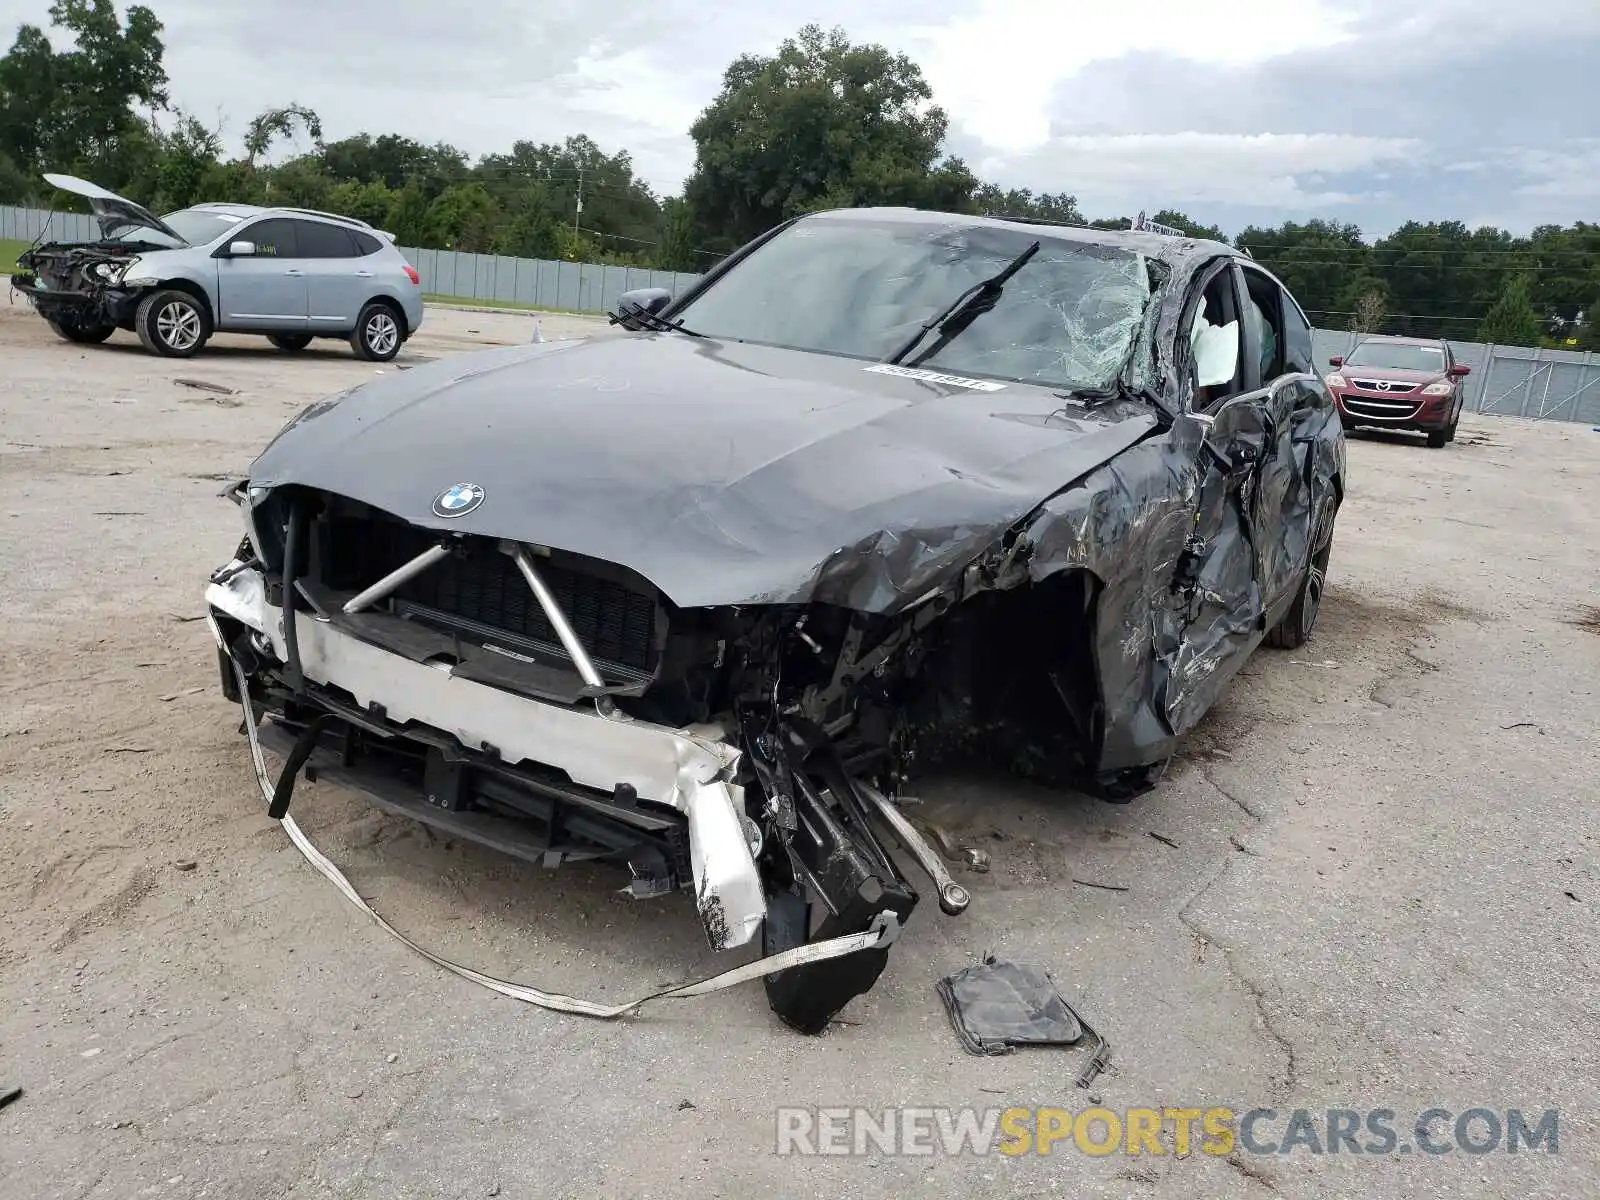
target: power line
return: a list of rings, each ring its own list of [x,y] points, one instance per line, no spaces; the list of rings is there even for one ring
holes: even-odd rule
[[[1288,245],[1269,247],[1241,243],[1239,248],[1246,248],[1256,255],[1283,256],[1305,253],[1321,255],[1338,254],[1362,256],[1393,255],[1404,257],[1419,255],[1452,255],[1479,257],[1511,256],[1541,258],[1569,256],[1600,260],[1600,243],[1593,249],[1540,249],[1531,244],[1523,247],[1467,248],[1449,248],[1441,249],[1375,245],[1370,246]]]
[[[1405,269],[1433,271],[1452,270],[1462,271],[1478,269],[1499,273],[1510,272],[1540,272],[1571,271],[1575,269],[1552,266],[1532,266],[1448,263],[1435,264],[1374,262],[1369,264],[1374,270],[1380,272]],[[1258,255],[1255,261],[1274,266],[1281,270],[1293,266],[1326,266],[1353,269],[1359,264],[1337,260],[1299,259],[1278,259],[1265,255]],[[1583,270],[1579,269],[1575,273],[1582,274]]]
[[[1384,314],[1385,319],[1394,318],[1435,321],[1447,321],[1476,323],[1482,321],[1488,313],[1478,316],[1443,315],[1408,313],[1389,313]],[[1353,316],[1358,314],[1353,310],[1324,310],[1306,309],[1306,314],[1324,317],[1333,316]]]

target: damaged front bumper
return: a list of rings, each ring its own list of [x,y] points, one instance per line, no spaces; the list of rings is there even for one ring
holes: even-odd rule
[[[10,276],[10,288],[27,298],[41,317],[47,320],[81,327],[102,326],[122,327],[131,326],[144,292],[138,289],[102,286],[89,290],[62,290],[46,287],[33,272],[23,272]]]
[[[404,770],[383,781],[359,771],[345,779],[392,808],[553,866],[565,857],[599,857],[609,839],[583,817],[659,833],[667,823],[656,813],[660,807],[682,814],[695,896],[713,949],[730,949],[747,944],[760,929],[767,911],[755,859],[760,833],[744,813],[743,789],[732,782],[741,752],[718,727],[673,730],[596,709],[560,706],[518,696],[371,646],[314,614],[296,613],[297,651],[305,687],[296,698],[303,708],[334,717],[371,737],[414,741],[423,751],[422,796],[405,800]],[[222,650],[228,656],[268,654],[277,665],[290,662],[282,610],[268,603],[263,574],[236,560],[205,591]],[[520,840],[468,828],[460,789],[460,768],[494,772],[507,787],[523,781],[527,792],[567,802],[560,814],[567,829],[548,828],[543,840]],[[641,852],[631,864],[636,895],[653,894],[675,865]],[[639,838],[644,850],[659,849],[659,839]],[[229,623],[249,634],[227,638]],[[445,794],[453,779],[458,795]]]
[[[673,728],[628,716],[603,694],[566,704],[537,699],[461,676],[448,660],[411,658],[358,636],[350,618],[405,572],[396,572],[336,610],[287,613],[274,596],[296,594],[293,580],[272,579],[250,558],[237,558],[213,576],[206,597],[226,694],[269,718],[256,740],[286,757],[268,814],[284,817],[298,771],[350,786],[386,809],[547,866],[572,858],[626,862],[636,899],[691,887],[710,947],[727,951],[760,940],[767,962],[802,962],[764,974],[773,1011],[796,1030],[818,1034],[844,1005],[873,986],[887,962],[887,939],[845,955],[808,960],[801,949],[903,924],[918,900],[878,833],[908,853],[934,882],[941,909],[959,914],[971,899],[888,797],[851,773],[821,728],[797,715],[740,714],[737,729],[715,724]],[[588,685],[599,681],[595,669],[531,559],[507,547]],[[405,570],[427,570],[431,551]]]

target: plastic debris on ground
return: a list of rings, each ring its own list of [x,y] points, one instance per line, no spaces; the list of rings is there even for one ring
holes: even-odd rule
[[[1020,1046],[1076,1046],[1087,1036],[1094,1041],[1094,1051],[1076,1083],[1086,1089],[1110,1062],[1111,1047],[1061,996],[1049,974],[1041,968],[999,961],[990,955],[983,963],[968,967],[938,982],[937,989],[953,1026],[965,1049],[973,1055],[999,1055],[1011,1053]]]

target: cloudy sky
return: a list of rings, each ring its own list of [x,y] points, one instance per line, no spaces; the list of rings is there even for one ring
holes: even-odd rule
[[[724,66],[740,52],[768,52],[806,21],[843,25],[854,40],[881,42],[918,60],[951,119],[950,147],[984,177],[1005,185],[1074,193],[1090,217],[1174,207],[1229,229],[1321,215],[1380,235],[1408,218],[1459,219],[1525,231],[1538,223],[1600,219],[1600,10],[1598,0],[1216,0],[826,0],[663,0],[607,5],[588,0],[248,0],[145,0],[165,23],[173,99],[236,139],[250,115],[293,99],[319,111],[330,139],[365,130],[452,142],[475,154],[584,131],[609,150],[629,149],[641,174],[663,193],[677,192],[694,159],[686,128],[718,89]],[[49,0],[0,0],[0,37],[22,20],[44,23]]]

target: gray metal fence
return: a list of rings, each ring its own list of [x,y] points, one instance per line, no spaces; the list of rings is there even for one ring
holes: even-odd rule
[[[699,275],[642,268],[531,259],[415,248],[401,248],[422,277],[422,287],[427,294],[471,300],[511,303],[581,312],[599,312],[613,309],[622,293],[638,288],[659,287],[678,295],[697,279]]]
[[[1600,358],[1591,352],[1563,351],[1450,340],[1450,345],[1457,361],[1471,368],[1464,407],[1468,411],[1542,419],[1555,419],[1600,425]],[[1361,335],[1353,332],[1314,330],[1314,349],[1319,369],[1326,370],[1329,357],[1348,355]]]
[[[694,274],[404,247],[403,252],[420,273],[425,293],[466,302],[506,303],[579,312],[601,312],[613,308],[623,291],[658,286],[678,295],[700,277]],[[1452,341],[1456,358],[1472,368],[1466,406],[1469,411],[1600,424],[1600,361],[1594,354]],[[96,234],[89,216],[0,206],[0,238],[32,242],[43,234],[62,240],[88,240]],[[1349,354],[1360,334],[1316,329],[1313,343],[1320,370],[1331,356]]]
[[[97,236],[97,228],[89,215],[54,212],[0,205],[0,240],[16,240],[32,242],[47,233],[50,240],[89,240]]]

